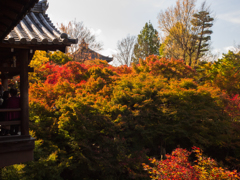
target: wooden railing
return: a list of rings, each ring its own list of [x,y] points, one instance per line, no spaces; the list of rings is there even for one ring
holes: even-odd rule
[[[0,119],[0,123],[1,127],[3,125],[20,125],[21,124],[21,120],[19,119],[20,120],[8,121],[1,121]],[[3,112],[17,112],[21,111],[21,108],[12,109],[14,108],[10,109],[0,109],[0,113]]]
[[[21,108],[17,108],[15,109],[11,108],[7,109],[3,108],[5,109],[0,109],[0,112],[14,112],[21,111]]]
[[[12,121],[0,121],[0,125],[2,126],[2,125],[6,126],[11,125],[20,125],[21,124],[21,120],[16,120]]]

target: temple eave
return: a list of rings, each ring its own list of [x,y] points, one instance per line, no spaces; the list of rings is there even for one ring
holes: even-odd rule
[[[24,45],[20,43],[19,44],[15,43],[17,44],[4,43],[0,43],[0,47],[3,48],[8,48],[25,49],[32,49],[33,51],[38,50],[50,51],[54,51],[58,50],[64,52],[65,54],[66,50],[66,46],[69,46],[70,44],[68,45],[64,44],[60,45],[48,44],[50,45],[44,44],[24,44]]]

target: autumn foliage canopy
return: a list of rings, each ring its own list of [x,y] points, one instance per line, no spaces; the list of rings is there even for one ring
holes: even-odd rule
[[[144,60],[140,60],[140,64],[130,67],[124,66],[114,67],[101,60],[87,61],[83,64],[74,61],[59,52],[49,54],[45,52],[37,51],[30,65],[35,68],[35,72],[30,74],[30,86],[29,90],[31,135],[36,138],[34,161],[24,165],[12,167],[11,171],[5,170],[6,176],[12,174],[15,168],[15,177],[34,179],[41,177],[47,179],[117,179],[149,179],[149,175],[144,170],[142,164],[150,172],[159,172],[163,178],[168,179],[176,175],[175,171],[181,173],[177,175],[184,179],[199,177],[206,173],[199,169],[200,163],[193,165],[192,161],[188,159],[191,151],[180,149],[174,150],[178,146],[189,149],[194,146],[200,147],[209,156],[235,169],[239,167],[238,159],[240,158],[239,147],[239,125],[237,121],[239,105],[239,95],[232,96],[219,85],[213,81],[210,71],[201,74],[185,64],[180,60],[160,58],[157,56],[151,55]],[[215,174],[224,177],[231,172],[221,170],[212,159],[203,159],[199,162],[215,168],[214,172],[206,170],[209,175]],[[159,147],[163,148],[169,153],[173,151],[173,155],[166,155],[168,159],[160,161],[161,155]],[[195,153],[200,157],[202,150],[194,149]],[[198,80],[200,76],[206,76],[203,82]],[[150,166],[149,157],[156,168]],[[212,65],[208,65],[208,69],[214,68]]]

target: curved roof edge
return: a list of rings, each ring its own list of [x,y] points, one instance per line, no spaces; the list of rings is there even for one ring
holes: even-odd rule
[[[17,2],[13,0],[0,0],[0,41],[2,41],[10,32],[24,17],[27,13],[39,0],[18,0]]]

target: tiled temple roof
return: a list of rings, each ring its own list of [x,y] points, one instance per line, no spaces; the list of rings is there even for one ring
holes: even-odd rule
[[[17,0],[19,1],[11,0],[0,0],[0,41],[2,41],[5,37],[19,22],[26,14],[38,1],[39,0]]]
[[[4,41],[5,43],[14,44],[21,44],[52,45],[66,45],[66,46],[77,43],[77,39],[73,39],[69,38],[67,34],[59,32],[55,26],[54,26],[46,13],[48,6],[47,0],[42,0],[34,6],[31,10],[20,22],[5,38]]]
[[[89,48],[89,45],[84,41],[86,40],[82,39],[81,45],[79,49],[75,52],[74,51],[75,56],[78,60],[76,61],[92,60],[98,59],[107,61],[108,63],[114,60],[112,59],[114,58],[102,55],[95,51]]]
[[[107,61],[108,63],[113,61],[113,58],[111,57],[105,56],[98,53],[94,51],[89,49],[91,55],[91,59],[98,59]]]

